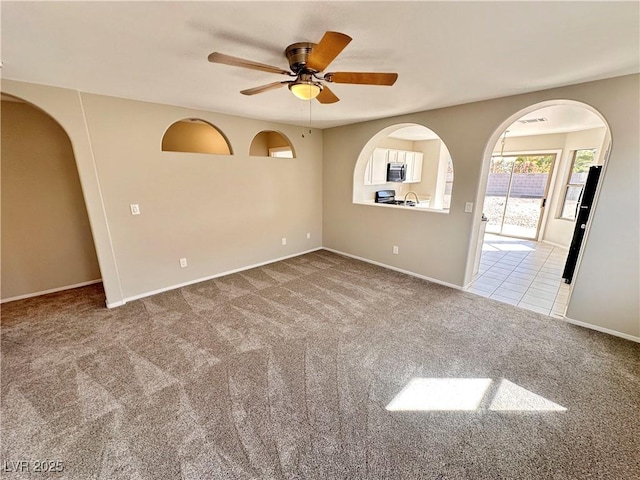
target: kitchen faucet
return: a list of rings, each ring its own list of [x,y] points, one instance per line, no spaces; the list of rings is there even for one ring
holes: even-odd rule
[[[418,197],[416,193],[412,191],[411,191],[407,193],[404,198],[404,205],[407,205],[407,197],[412,194],[415,198],[415,203],[417,206],[420,202]]]

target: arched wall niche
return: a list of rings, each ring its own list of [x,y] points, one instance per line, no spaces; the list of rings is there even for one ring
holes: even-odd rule
[[[290,140],[285,135],[280,132],[272,130],[264,130],[255,135],[250,145],[249,152],[250,156],[272,157],[289,158],[296,158],[295,150]]]
[[[162,151],[211,154],[220,155],[230,155],[233,153],[229,142],[224,134],[216,127],[210,123],[204,120],[196,118],[186,118],[175,122],[167,128],[162,138]]]
[[[403,123],[389,126],[379,131],[366,143],[359,156],[354,168],[353,181],[353,203],[378,206],[388,209],[388,205],[375,204],[376,192],[380,190],[395,190],[397,200],[413,200],[417,197],[417,209],[423,211],[436,211],[447,214],[450,206],[454,176],[453,161],[447,147],[438,134],[426,126],[414,123]],[[392,162],[405,163],[407,176],[404,182],[387,182],[387,164]],[[400,206],[396,208],[407,208]]]

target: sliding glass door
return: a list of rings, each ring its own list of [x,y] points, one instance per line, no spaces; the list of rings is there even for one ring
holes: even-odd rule
[[[487,232],[522,238],[537,239],[541,220],[546,201],[550,177],[555,159],[555,154],[538,155],[532,154],[512,156],[496,156],[492,158],[483,211],[489,220],[486,228]]]

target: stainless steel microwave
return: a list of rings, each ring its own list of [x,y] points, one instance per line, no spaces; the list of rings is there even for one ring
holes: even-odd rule
[[[406,163],[397,163],[393,162],[387,164],[387,182],[403,182],[406,178]]]

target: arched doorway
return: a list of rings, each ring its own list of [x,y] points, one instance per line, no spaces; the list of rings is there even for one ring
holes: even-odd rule
[[[38,108],[16,97],[2,94],[2,302],[6,302],[100,282],[101,275],[70,137],[56,120]]]
[[[577,212],[591,211],[595,208],[597,176],[602,177],[610,148],[611,134],[607,123],[597,111],[588,105],[572,101],[556,100],[533,105],[514,114],[496,130],[487,144],[478,199],[488,220],[477,224],[478,242],[474,255],[470,291],[495,299],[547,314],[562,317],[569,302],[573,269],[579,266],[581,240],[589,225],[587,217],[578,217]]]

